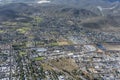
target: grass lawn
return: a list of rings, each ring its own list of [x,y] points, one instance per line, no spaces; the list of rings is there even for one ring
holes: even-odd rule
[[[36,56],[35,61],[40,61],[44,59],[43,57],[37,57]]]
[[[26,54],[26,52],[22,52],[22,51],[19,53],[21,56]]]

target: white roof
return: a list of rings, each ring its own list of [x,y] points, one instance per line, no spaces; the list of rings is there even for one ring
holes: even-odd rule
[[[68,53],[68,56],[72,56],[74,54],[72,53]]]
[[[48,50],[45,48],[37,48],[38,53],[39,52],[43,52]]]

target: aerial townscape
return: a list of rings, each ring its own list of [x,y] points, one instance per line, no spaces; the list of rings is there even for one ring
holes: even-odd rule
[[[120,0],[0,0],[0,80],[120,80]]]

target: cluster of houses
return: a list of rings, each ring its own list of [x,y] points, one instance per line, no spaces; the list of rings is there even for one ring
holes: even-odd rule
[[[57,50],[49,51],[49,49],[45,48],[39,48],[36,50],[38,55],[34,57],[44,57],[44,61],[48,61],[52,59],[52,60],[62,58],[69,58],[74,59],[76,63],[82,71],[88,74],[92,74],[94,78],[95,77],[99,77],[103,79],[104,80],[119,80],[120,78],[120,51],[118,50],[119,51],[113,50],[115,51],[105,50],[105,51],[100,48],[96,45],[88,44],[89,45],[85,45],[77,46],[79,45],[74,45],[74,48],[77,50],[73,51]]]

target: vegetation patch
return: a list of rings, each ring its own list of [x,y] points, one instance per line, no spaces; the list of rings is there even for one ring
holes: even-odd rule
[[[0,33],[4,33],[5,31],[4,30],[0,30]]]
[[[29,31],[31,29],[27,27],[23,27],[18,29],[17,30],[17,31],[23,34]]]
[[[35,17],[33,17],[35,22],[39,23],[44,20],[40,17],[38,16]]]
[[[1,23],[4,25],[9,26],[16,26],[17,24],[17,22],[14,22],[6,21]]]
[[[47,70],[52,70],[54,68],[48,64],[50,63],[43,63],[42,65],[44,70],[46,71]]]
[[[37,57],[36,56],[35,61],[40,61],[44,59],[44,57]]]
[[[50,46],[58,46],[60,45],[56,42],[53,42],[46,45]]]
[[[58,44],[58,45],[62,46],[65,45],[69,45],[71,44],[67,41],[59,41]]]
[[[27,54],[25,53],[27,52],[22,51],[18,53],[22,56]]]
[[[61,58],[62,59],[52,60],[50,62],[52,65],[53,66],[59,69],[60,70],[64,70],[71,71],[78,68],[78,67],[74,60],[73,59],[69,59]]]

